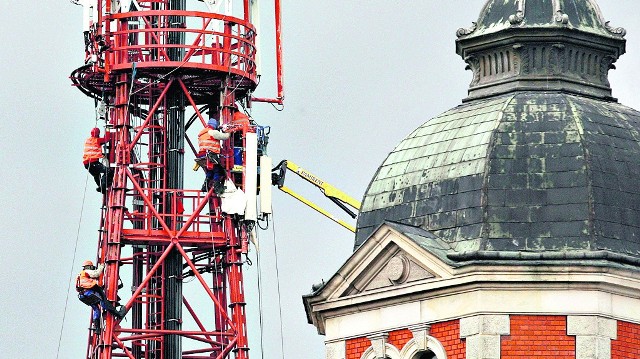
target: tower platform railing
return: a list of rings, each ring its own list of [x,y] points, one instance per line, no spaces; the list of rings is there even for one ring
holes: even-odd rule
[[[222,73],[229,73],[249,79],[255,82],[257,74],[255,40],[257,35],[254,26],[242,19],[222,14],[194,11],[164,10],[160,11],[140,11],[108,15],[112,31],[105,33],[107,47],[104,68],[115,72],[132,70],[132,63],[139,71],[148,68],[156,70],[164,68],[171,72],[177,68],[187,70],[201,70]],[[184,41],[174,41],[178,38],[184,38]]]

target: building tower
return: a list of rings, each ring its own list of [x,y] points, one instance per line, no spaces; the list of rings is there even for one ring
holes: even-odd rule
[[[303,299],[309,320],[326,337],[327,359],[390,359],[580,358],[615,359],[640,358],[640,188],[640,112],[619,104],[612,96],[607,74],[625,50],[624,29],[609,26],[594,0],[488,0],[471,28],[457,30],[456,49],[474,75],[466,99],[458,106],[424,123],[398,144],[379,168],[366,192],[358,221],[354,253],[328,282]]]
[[[98,245],[97,261],[106,265],[102,280],[108,300],[126,307],[127,313],[123,321],[106,313],[100,326],[90,330],[86,357],[92,359],[122,357],[139,359],[232,358],[244,359],[249,357],[242,270],[257,215],[256,205],[258,154],[265,152],[266,140],[263,128],[253,122],[240,124],[233,121],[243,107],[250,107],[253,101],[282,103],[281,71],[278,60],[279,97],[272,99],[252,99],[259,77],[256,48],[257,31],[253,24],[258,12],[257,0],[188,0],[118,1],[84,0],[86,64],[73,72],[71,78],[75,86],[95,100],[100,125],[103,121],[111,137],[105,148],[110,171],[102,178],[106,185]],[[198,149],[198,134],[212,117],[232,133],[230,139],[222,141],[219,165],[227,181],[225,193],[233,188],[241,189],[248,199],[240,211],[224,210],[225,201],[210,182],[198,188],[185,188],[185,168],[191,168]],[[276,44],[280,60],[279,23],[279,4],[276,0]],[[205,160],[200,165],[211,170],[214,162]]]

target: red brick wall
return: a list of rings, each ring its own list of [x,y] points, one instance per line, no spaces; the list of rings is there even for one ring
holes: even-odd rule
[[[405,330],[400,330],[389,332],[387,342],[392,345],[394,345],[400,352],[405,345],[409,340],[413,339],[413,335],[411,331],[407,329],[403,329]]]
[[[365,337],[359,337],[361,338],[350,339],[346,341],[346,359],[360,359],[362,355],[371,345],[371,341]]]
[[[431,325],[430,335],[438,339],[446,350],[448,359],[464,359],[465,355],[465,342],[459,338],[459,320],[438,323]],[[365,337],[350,339],[346,341],[346,359],[359,359],[362,355],[371,345],[370,340]],[[413,337],[411,331],[407,329],[389,332],[387,342],[395,346],[400,351]]]
[[[617,328],[617,339],[611,342],[612,359],[640,359],[640,325],[626,322],[618,321]]]
[[[460,339],[459,320],[455,320],[446,322],[431,324],[430,335],[440,341],[446,351],[448,359],[464,359],[466,351],[465,346],[465,340]]]
[[[566,316],[544,316],[512,315],[510,318],[510,336],[501,336],[501,359],[575,359],[575,337],[566,335]]]

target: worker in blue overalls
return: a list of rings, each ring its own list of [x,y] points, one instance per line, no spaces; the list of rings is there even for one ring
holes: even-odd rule
[[[110,313],[117,319],[122,319],[126,313],[126,306],[119,311],[107,300],[103,289],[99,284],[99,278],[104,269],[104,264],[101,264],[96,268],[91,260],[85,260],[82,265],[82,270],[78,275],[76,279],[76,289],[78,292],[78,298],[84,303],[92,307],[93,311],[92,317],[95,330],[100,328],[100,319],[101,309]]]
[[[220,158],[221,146],[220,141],[229,139],[231,133],[226,133],[219,129],[219,122],[215,117],[211,117],[208,121],[206,126],[198,133],[198,141],[199,149],[196,161],[202,166],[206,173],[206,178],[201,190],[206,192],[213,186],[215,194],[220,194],[224,192],[224,182],[226,178],[226,174]]]

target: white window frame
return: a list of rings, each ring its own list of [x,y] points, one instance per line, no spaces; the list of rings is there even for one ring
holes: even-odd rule
[[[412,339],[405,344],[400,352],[395,346],[385,342],[385,355],[390,359],[413,359],[418,353],[429,350],[435,354],[437,359],[447,359],[446,351],[441,343],[435,338],[427,335],[426,345],[421,345],[416,339]],[[379,359],[376,354],[372,346],[371,346],[363,353],[360,359]]]
[[[385,355],[390,359],[402,359],[404,358],[400,356],[400,352],[398,351],[396,347],[388,343],[387,343],[383,346],[385,346]],[[360,359],[379,359],[381,358],[377,357],[372,345],[361,355]]]
[[[429,350],[435,354],[437,359],[447,359],[446,351],[443,346],[436,338],[427,335],[426,345],[422,346],[417,340],[413,339],[407,342],[400,353],[400,359],[413,359],[415,355],[423,351]]]

